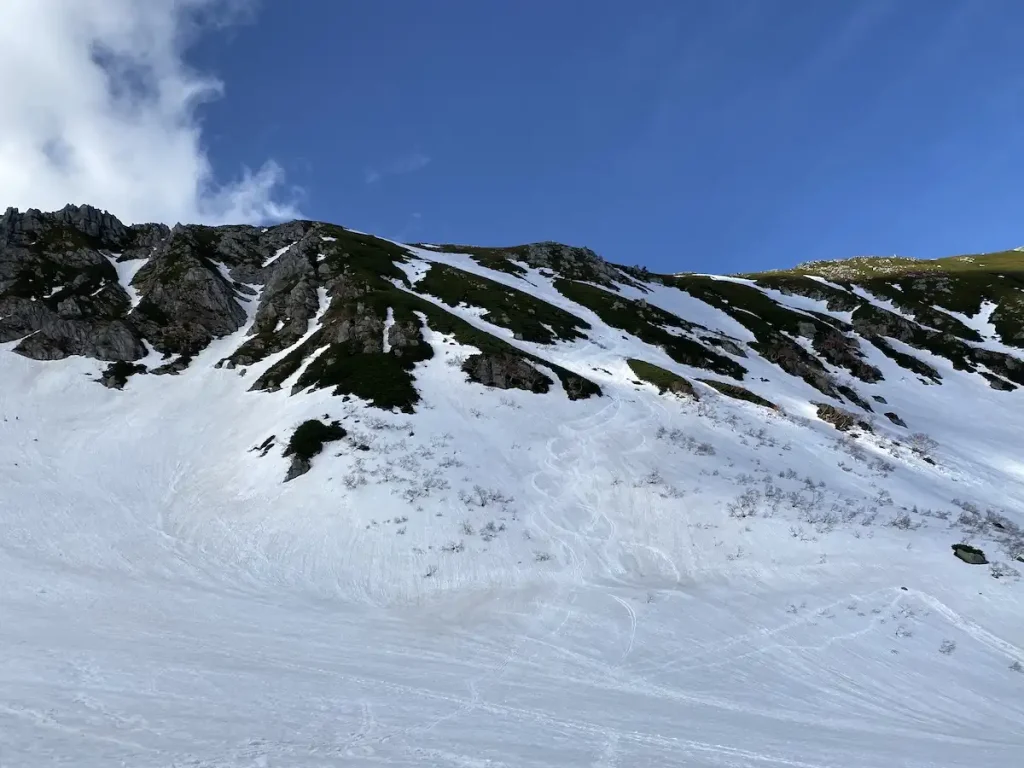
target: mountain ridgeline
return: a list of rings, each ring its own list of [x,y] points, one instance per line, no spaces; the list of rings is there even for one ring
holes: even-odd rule
[[[245,388],[266,393],[286,390],[291,396],[326,388],[376,407],[414,412],[420,402],[415,368],[435,354],[427,334],[475,349],[460,362],[467,386],[528,390],[542,397],[558,391],[571,400],[602,396],[599,367],[572,352],[587,345],[595,322],[644,344],[648,358],[623,360],[637,380],[679,396],[697,398],[707,391],[772,408],[779,407],[758,391],[766,376],[752,374],[752,361],[766,361],[778,377],[799,379],[821,415],[837,413],[852,425],[872,416],[880,401],[863,388],[884,378],[868,353],[876,351],[897,363],[911,386],[943,386],[943,366],[977,374],[979,386],[1009,392],[1024,384],[1024,255],[1018,251],[935,260],[868,258],[806,264],[794,269],[727,277],[688,273],[665,275],[608,263],[589,250],[547,242],[499,249],[450,245],[407,246],[328,223],[295,221],[275,226],[124,225],[108,212],[70,205],[55,213],[9,209],[0,219],[0,342],[13,342],[13,353],[48,362],[79,355],[102,362],[96,381],[121,389],[135,376],[181,374],[216,340],[242,333],[236,346],[213,364],[222,369],[259,372]],[[889,412],[890,424],[905,426],[898,414]]]

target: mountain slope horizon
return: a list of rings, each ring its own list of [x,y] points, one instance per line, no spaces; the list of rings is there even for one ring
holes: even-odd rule
[[[7,210],[0,218],[0,595],[0,691],[0,757],[31,764],[43,754],[82,765],[556,765],[833,766],[1010,764],[1022,748],[1024,475],[1018,447],[1024,424],[1024,253],[1015,251],[932,260],[862,257],[751,274],[657,273],[605,261],[588,249],[547,242],[500,248],[393,241],[324,222],[296,221],[270,226],[130,225],[87,205],[51,212]]]

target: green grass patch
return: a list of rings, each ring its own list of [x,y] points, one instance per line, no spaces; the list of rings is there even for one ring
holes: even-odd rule
[[[660,393],[671,392],[675,394],[684,394],[699,399],[697,392],[689,381],[681,376],[651,363],[630,357],[626,362],[636,377],[657,387]]]
[[[412,373],[414,361],[391,354],[377,353],[354,353],[343,344],[332,344],[317,357],[301,374],[296,385],[299,390],[311,387],[318,389],[334,387],[334,394],[351,394],[366,400],[376,407],[384,409],[397,408],[402,411],[411,413],[415,404],[419,401],[419,394],[415,388]]]
[[[478,276],[441,264],[433,263],[423,279],[415,287],[418,292],[436,297],[453,308],[464,302],[468,305],[485,309],[484,320],[512,331],[518,338],[543,344],[550,344],[559,340],[570,341],[584,337],[590,325],[580,318],[524,292]]]
[[[698,379],[703,383],[713,388],[723,395],[774,410],[779,410],[778,406],[766,399],[742,387],[730,383],[709,379]]]
[[[322,236],[335,238],[333,241],[324,241],[319,249],[326,257],[324,262],[328,268],[336,272],[348,272],[351,276],[361,278],[375,284],[382,280],[397,280],[408,285],[407,275],[394,263],[408,261],[408,251],[400,246],[373,236],[356,233],[336,225],[322,224],[318,230]]]

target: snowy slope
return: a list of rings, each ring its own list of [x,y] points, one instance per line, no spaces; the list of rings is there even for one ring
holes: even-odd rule
[[[697,379],[724,377],[683,363],[564,295],[553,270],[522,263],[520,273],[490,268],[468,254],[409,247],[402,289],[537,358],[555,385],[547,394],[468,383],[462,365],[478,349],[425,323],[422,335],[434,354],[412,370],[419,401],[410,413],[373,407],[363,398],[292,386],[329,347],[313,335],[335,313],[323,288],[306,334],[254,364],[217,367],[253,335],[260,295],[243,300],[244,326],[201,349],[178,375],[132,375],[122,391],[95,383],[107,364],[82,356],[40,362],[12,352],[19,339],[0,348],[0,765],[255,766],[411,765],[494,766],[775,766],[830,767],[1017,765],[1024,746],[1024,602],[1013,527],[1024,523],[1024,469],[1017,447],[1024,425],[1020,390],[1000,391],[943,357],[903,345],[942,375],[942,385],[927,384],[869,344],[863,353],[884,378],[855,384],[861,396],[882,398],[910,429],[868,413],[874,432],[841,433],[815,416],[823,393],[750,350],[744,380],[778,411],[721,395]],[[490,279],[572,313],[590,326],[583,338],[541,345],[488,321],[483,306],[451,306],[420,288],[437,264]],[[669,285],[639,280],[619,284],[620,295],[661,308],[711,332],[745,343],[754,336],[721,309]],[[312,458],[312,470],[285,484],[287,436],[308,419],[340,422],[348,435]],[[628,359],[643,359],[693,381],[700,400],[664,392],[635,378]],[[305,343],[315,348],[280,392],[252,389],[263,375]],[[570,400],[550,366],[560,366],[598,384],[602,396]],[[967,566],[950,552],[960,540],[982,547],[993,565]],[[762,290],[799,312],[829,314],[827,302]],[[388,355],[398,310],[388,306],[381,344]],[[289,267],[290,245],[272,249],[274,269]],[[972,322],[991,338],[991,306]]]

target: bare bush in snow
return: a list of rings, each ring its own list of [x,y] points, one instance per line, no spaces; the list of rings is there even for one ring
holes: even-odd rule
[[[754,489],[748,489],[736,499],[728,504],[727,508],[730,517],[741,519],[756,515],[758,505],[761,499],[761,493]]]
[[[920,527],[920,523],[915,523],[908,512],[904,511],[892,519],[888,524],[890,526],[902,530],[913,530]]]
[[[1020,578],[1020,574],[1017,570],[1006,564],[1001,562],[994,562],[990,564],[990,575],[994,578],[999,579],[1004,578],[1015,579],[1015,580]]]
[[[505,496],[501,491],[494,489],[488,489],[478,485],[474,485],[472,492],[460,491],[459,496],[461,502],[467,506],[474,506],[482,508],[492,505],[505,506],[510,504],[515,500],[511,497]]]
[[[452,454],[443,456],[438,463],[438,466],[442,468],[458,468],[464,466],[464,463],[458,458],[456,454]]]
[[[907,441],[911,451],[923,458],[931,458],[932,454],[938,449],[938,442],[925,433],[918,432],[910,435]]]
[[[343,477],[343,482],[346,488],[350,490],[354,490],[368,484],[368,478],[364,472],[356,471],[351,471]]]

